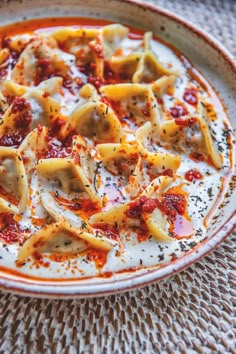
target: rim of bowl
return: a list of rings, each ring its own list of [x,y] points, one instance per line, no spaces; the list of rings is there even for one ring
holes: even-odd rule
[[[98,277],[90,278],[93,282],[89,284],[84,283],[83,277],[81,280],[67,280],[50,283],[50,281],[31,280],[20,276],[15,276],[7,272],[0,271],[0,289],[9,292],[25,296],[31,296],[45,298],[55,298],[59,299],[103,296],[118,293],[124,292],[145,286],[168,277],[186,268],[195,263],[212,251],[226,238],[231,234],[236,227],[236,212],[234,209],[231,215],[209,238],[200,243],[190,251],[175,260],[165,264],[136,272],[132,273],[127,272],[128,276],[123,279],[113,279],[113,277],[107,281],[101,282],[101,278]],[[126,2],[136,7],[149,10],[164,16],[182,25],[192,32],[198,34],[206,42],[211,46],[218,51],[221,56],[230,64],[232,70],[236,72],[236,62],[229,50],[214,37],[203,30],[196,25],[186,20],[182,17],[167,10],[154,5],[137,0],[117,0],[117,2]]]

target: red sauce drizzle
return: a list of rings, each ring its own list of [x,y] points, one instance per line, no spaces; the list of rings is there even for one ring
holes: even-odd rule
[[[183,99],[188,103],[192,105],[196,105],[198,101],[197,92],[195,89],[191,88],[187,88],[184,93],[183,95]]]
[[[77,199],[69,200],[61,196],[54,194],[54,197],[58,203],[59,203],[65,207],[76,213],[80,214],[81,217],[82,215],[87,218],[89,217],[100,210],[100,207],[97,206],[95,202],[94,202],[89,199]]]
[[[185,179],[186,179],[191,182],[194,180],[201,179],[204,177],[202,175],[198,170],[194,169],[196,170],[191,170],[187,171],[185,175]]]
[[[18,204],[18,200],[16,199],[14,195],[5,190],[1,185],[0,187],[0,197],[7,200],[10,203],[14,205],[17,205]]]
[[[95,249],[91,249],[86,251],[87,256],[86,257],[88,261],[94,261],[95,265],[98,270],[102,269],[105,264],[106,264],[107,260],[107,252],[105,251]]]
[[[175,119],[175,123],[180,126],[183,127],[189,127],[193,125],[197,122],[197,119],[193,117],[192,117],[188,119],[179,118]]]
[[[20,235],[20,234],[22,231],[19,226],[19,225],[14,219],[14,218],[12,214],[4,213],[1,214],[0,215],[0,236],[1,240],[7,243],[7,244],[11,244],[19,241]]]
[[[178,105],[174,105],[176,106],[170,108],[170,112],[172,117],[174,118],[178,118],[187,114],[188,112],[187,110],[183,105],[179,104]]]

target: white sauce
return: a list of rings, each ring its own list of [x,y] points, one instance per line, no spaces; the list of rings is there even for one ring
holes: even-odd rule
[[[218,195],[222,185],[222,179],[228,172],[230,168],[230,163],[227,148],[225,142],[221,144],[224,161],[222,170],[218,171],[204,162],[197,163],[189,159],[186,155],[182,154],[182,162],[180,167],[177,172],[177,175],[183,178],[187,171],[196,168],[204,177],[202,184],[202,180],[197,180],[193,183],[186,181],[184,189],[188,192],[189,196],[188,200],[189,204],[188,210],[196,234],[189,239],[185,239],[180,242],[177,239],[170,243],[161,243],[152,238],[144,242],[137,242],[136,236],[133,233],[127,240],[127,235],[122,232],[121,238],[125,246],[125,250],[120,257],[115,256],[120,247],[115,245],[108,255],[107,262],[101,272],[112,271],[120,271],[134,267],[143,266],[147,267],[165,263],[171,260],[173,256],[178,257],[195,244],[204,239],[206,235],[206,231],[203,225],[204,218],[211,209]],[[50,268],[48,269],[42,267],[37,269],[31,262],[27,262],[19,271],[34,276],[55,278],[77,278],[81,276],[93,276],[99,274],[93,262],[88,263],[83,256],[77,259],[73,259],[69,262],[59,263],[51,261]],[[174,98],[182,100],[184,90],[189,81],[185,67],[172,50],[160,43],[152,40],[151,47],[162,64],[170,64],[172,69],[180,72],[181,78],[176,79]],[[32,234],[40,227],[36,227],[31,223],[29,210],[34,209],[38,218],[45,218],[47,214],[40,201],[40,197],[38,190],[42,187],[35,173],[31,178],[32,198],[28,209],[24,214],[20,223],[22,229],[30,228]],[[15,269],[15,260],[18,247],[15,245],[5,246],[2,244],[0,251],[1,258],[0,265]],[[79,104],[83,102],[82,98],[68,94],[67,96],[59,96],[61,103],[63,114],[69,116],[78,104],[79,98]],[[72,78],[77,77],[85,78],[84,74],[80,73],[74,64],[73,56],[65,53],[62,58],[70,67]],[[125,39],[122,44],[125,55],[129,53],[140,46],[141,41]],[[212,125],[216,134],[217,141],[222,141],[222,133],[224,125],[221,117],[217,111],[218,118]],[[40,104],[35,100],[31,99],[30,102],[37,125],[40,120],[43,113]],[[163,99],[165,109],[169,109],[173,104],[173,97],[166,94]],[[102,186],[98,191],[101,197],[106,193],[109,197],[109,187]],[[104,178],[111,176],[108,171],[104,169],[102,173]],[[194,107],[186,103],[189,112],[194,113]],[[48,185],[48,190],[51,188],[57,190],[58,185]],[[125,190],[121,190],[125,199],[128,200]],[[66,215],[70,219],[72,213],[67,210]],[[122,200],[119,190],[115,196]],[[174,184],[177,185],[181,182],[177,179]],[[43,183],[43,189],[48,184]],[[165,151],[162,147],[158,151]],[[207,192],[210,188],[211,196]],[[212,102],[209,96],[207,101]],[[27,34],[22,36],[27,39]],[[73,271],[75,265],[77,270]],[[54,99],[58,99],[57,94]]]

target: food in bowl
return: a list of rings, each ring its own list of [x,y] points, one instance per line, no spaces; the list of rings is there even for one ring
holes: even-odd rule
[[[179,257],[205,239],[208,225],[221,200],[232,172],[232,140],[230,126],[223,106],[213,88],[184,55],[148,32],[144,33],[119,24],[112,24],[91,20],[49,19],[25,22],[22,33],[18,33],[12,24],[1,29],[0,72],[0,182],[1,266],[32,276],[52,278],[75,278],[104,275],[163,264]]]

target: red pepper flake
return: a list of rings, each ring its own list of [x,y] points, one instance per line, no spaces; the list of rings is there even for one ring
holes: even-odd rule
[[[5,78],[7,75],[7,70],[4,68],[0,68],[0,78]]]
[[[199,171],[195,170],[191,170],[187,171],[185,175],[185,179],[186,179],[191,182],[194,180],[201,179],[204,177],[202,175]]]
[[[77,199],[69,200],[59,195],[56,195],[55,193],[54,197],[58,203],[59,203],[70,210],[75,212],[80,211],[80,215],[82,213],[86,214],[86,217],[88,217],[99,211],[99,208],[97,204],[89,199]]]
[[[148,101],[143,109],[141,109],[142,114],[146,117],[150,117],[151,115],[150,111],[151,107],[151,103],[149,102]]]
[[[93,225],[93,229],[94,228],[97,235],[103,235],[103,236],[113,240],[119,240],[118,224],[117,226],[115,222],[115,225],[107,224],[103,224]]]
[[[183,215],[184,214],[186,210],[187,204],[186,198],[181,194],[174,193],[170,193],[166,192],[168,193],[163,193],[162,198],[158,207],[167,217],[173,223],[175,219],[177,214]]]
[[[19,226],[17,222],[14,219],[12,214],[4,213],[3,212],[0,216],[0,236],[1,240],[9,244],[11,244],[19,241],[20,235],[22,231]]]
[[[11,40],[9,37],[3,37],[1,43],[1,47],[4,48],[10,48]]]
[[[115,74],[109,65],[109,63],[105,61],[104,66],[104,78],[106,82],[106,84],[117,84],[115,83],[119,82],[119,78],[118,78],[117,74]]]
[[[133,219],[140,218],[142,212],[144,212],[151,213],[158,205],[158,201],[157,199],[149,198],[145,196],[143,196],[139,198],[130,203],[129,206],[128,210],[125,211],[125,215],[130,218]]]
[[[53,68],[51,64],[50,59],[44,58],[38,58],[36,72],[35,83],[36,87],[40,82],[50,78],[53,73]]]
[[[138,242],[143,242],[147,240],[149,238],[150,234],[150,233],[145,222],[142,219],[139,226],[140,227],[137,227],[134,231],[136,232],[137,236]]]
[[[158,175],[160,176],[166,176],[173,177],[173,170],[169,169],[167,169],[165,170]]]
[[[40,252],[36,251],[34,251],[32,255],[33,259],[37,261],[41,262],[43,258],[43,256]]]
[[[22,112],[24,110],[29,110],[31,107],[29,103],[28,103],[24,97],[15,97],[13,100],[11,109],[12,113],[16,114],[18,112]]]
[[[14,147],[18,147],[23,140],[27,133],[27,131],[25,135],[23,132],[16,131],[9,133],[0,136],[0,146]]]
[[[42,125],[40,124],[37,125],[37,130],[41,133],[43,129]]]
[[[105,264],[106,264],[107,260],[107,252],[105,251],[93,249],[86,251],[87,255],[86,257],[88,261],[94,261],[95,265],[97,269],[102,269]]]
[[[100,100],[101,102],[112,108],[112,103],[105,97],[101,97]]]
[[[188,119],[184,119],[180,118],[175,119],[175,123],[180,126],[185,127],[189,127],[193,125],[197,122],[197,119],[193,117],[192,117]]]
[[[26,111],[21,114],[20,115],[15,121],[15,128],[18,129],[27,129],[31,123],[32,121],[32,116],[31,112]]]
[[[176,106],[170,108],[170,112],[172,117],[174,118],[178,118],[187,114],[188,112],[184,106],[179,104],[178,105],[174,105]]]
[[[94,40],[88,43],[88,45],[93,52],[94,52],[96,57],[100,59],[103,59],[104,57],[103,51],[103,47],[101,41],[101,39],[98,35]]]
[[[0,187],[0,197],[4,197],[2,198],[5,199],[10,203],[14,205],[17,205],[19,201],[18,200],[14,195],[6,190],[1,186]]]
[[[200,162],[205,160],[204,156],[200,153],[196,152],[192,152],[189,156],[189,158],[190,158],[196,162]]]
[[[63,158],[67,157],[71,154],[72,150],[72,141],[70,137],[69,136],[68,141],[66,140],[60,145],[57,144],[59,143],[52,139],[49,139],[47,143],[47,147],[40,158]]]
[[[195,89],[191,88],[187,88],[184,93],[183,95],[183,99],[188,103],[192,105],[196,105],[198,101],[197,92]]]
[[[104,78],[97,76],[89,75],[87,79],[88,83],[92,84],[96,89],[99,89],[103,84],[104,86],[106,82],[105,82]]]
[[[187,205],[187,202],[185,196],[182,194],[178,194],[164,193],[163,198],[164,196],[164,199],[171,201],[172,204],[175,209],[177,210],[178,214],[182,215],[185,213]]]
[[[44,98],[46,98],[50,96],[50,93],[46,91],[45,91],[42,96]]]
[[[60,131],[61,127],[65,125],[66,124],[65,120],[59,117],[58,117],[54,120],[53,121],[52,126],[49,130],[49,135],[52,136],[56,136]]]

